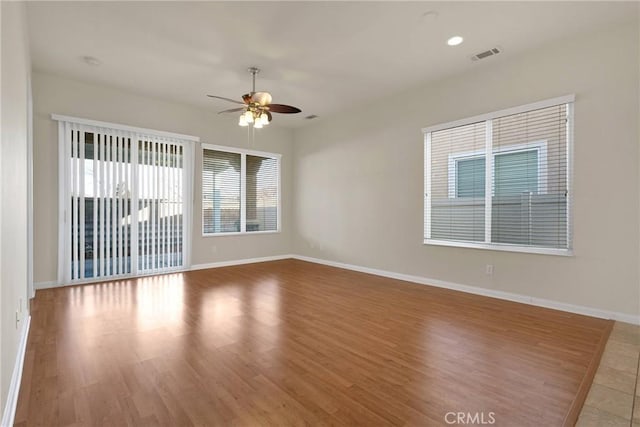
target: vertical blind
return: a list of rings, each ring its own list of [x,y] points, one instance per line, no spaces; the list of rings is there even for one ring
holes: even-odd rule
[[[188,177],[185,165],[187,144],[179,139],[142,134],[138,132],[60,121],[60,209],[61,217],[59,279],[60,283],[170,270],[184,265],[184,250],[187,235],[185,217],[187,205],[183,203],[191,188],[184,183]]]
[[[502,114],[472,123],[449,127],[444,125],[425,132],[425,197],[425,242],[463,242],[556,249],[569,249],[571,244],[569,213],[571,204],[570,179],[570,125],[572,102],[551,103],[531,109],[521,108],[511,114]]]
[[[138,252],[138,270],[142,272],[159,271],[183,266],[183,249],[185,241],[184,196],[183,174],[184,170],[184,147],[181,142],[146,136],[138,140],[139,157],[138,172],[138,218],[131,219],[138,222],[139,245]]]
[[[207,235],[240,232],[278,231],[279,227],[279,188],[280,160],[279,155],[259,154],[246,151],[227,151],[220,148],[205,148],[203,150],[202,185],[202,204],[203,234]]]

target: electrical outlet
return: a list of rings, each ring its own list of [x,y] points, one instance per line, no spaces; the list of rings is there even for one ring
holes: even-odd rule
[[[492,264],[487,264],[486,267],[486,275],[493,275],[494,267]]]

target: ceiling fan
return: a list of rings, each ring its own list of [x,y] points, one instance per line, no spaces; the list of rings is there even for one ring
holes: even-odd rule
[[[255,92],[255,77],[261,70],[256,67],[251,67],[247,69],[252,76],[252,88],[251,92],[242,96],[242,101],[232,99],[215,95],[207,95],[208,97],[220,99],[238,104],[242,104],[242,107],[234,108],[221,111],[217,114],[228,113],[241,112],[238,125],[242,126],[247,126],[252,124],[254,128],[261,128],[272,120],[272,113],[277,113],[292,114],[301,112],[300,108],[282,104],[272,104],[272,95],[268,92]]]

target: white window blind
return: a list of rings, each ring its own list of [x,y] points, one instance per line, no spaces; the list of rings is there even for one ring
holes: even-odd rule
[[[571,248],[571,169],[571,128],[573,97],[564,97],[425,129],[425,243],[550,253],[567,253]]]
[[[279,163],[278,159],[260,156],[246,155],[246,225],[247,231],[273,231],[277,230],[278,218],[278,193]]]
[[[59,281],[65,283],[165,271],[185,266],[189,224],[187,220],[189,205],[183,200],[189,200],[191,176],[188,167],[191,149],[190,142],[171,136],[155,135],[145,130],[85,120],[54,116],[59,122],[60,172],[60,208]]]
[[[216,150],[205,150],[203,152],[203,173],[202,180],[203,202],[203,228],[205,233],[241,232],[241,155],[237,153],[232,153]]]
[[[267,232],[279,231],[280,217],[280,155],[208,145],[203,145],[202,163],[202,213],[203,235],[216,235],[234,233]]]

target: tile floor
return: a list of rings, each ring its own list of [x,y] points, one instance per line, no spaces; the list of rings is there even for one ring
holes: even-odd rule
[[[638,375],[640,356],[640,326],[616,322],[606,346],[592,385],[577,423],[578,427],[603,426],[611,426],[640,427],[640,386],[638,382]]]

